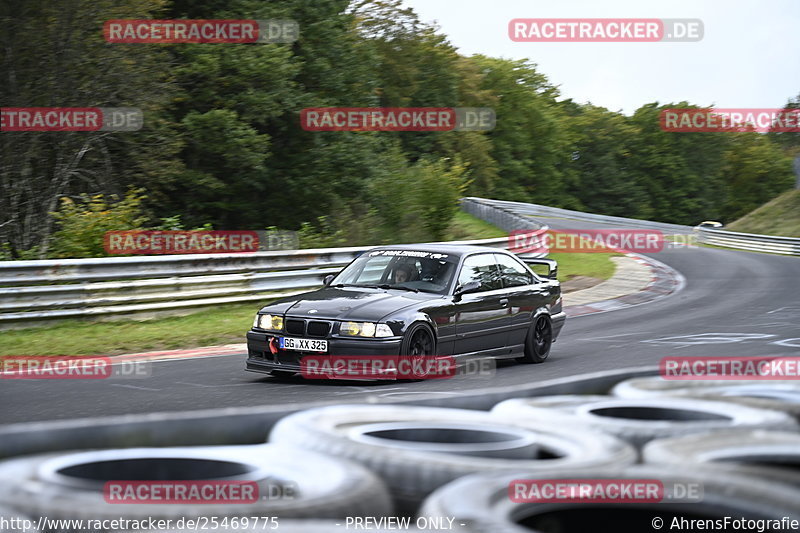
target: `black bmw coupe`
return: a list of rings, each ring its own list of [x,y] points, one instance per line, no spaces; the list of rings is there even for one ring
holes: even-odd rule
[[[476,246],[435,244],[385,246],[364,252],[336,275],[325,277],[323,288],[272,302],[259,311],[247,336],[248,352],[246,370],[285,376],[300,373],[302,358],[309,355],[358,356],[434,356],[512,358],[524,363],[539,363],[545,360],[565,321],[555,261],[544,259],[522,259],[504,250]],[[539,263],[549,265],[549,275],[540,278],[525,263]]]

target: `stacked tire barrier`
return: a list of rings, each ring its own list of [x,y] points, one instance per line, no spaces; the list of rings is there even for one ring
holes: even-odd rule
[[[272,516],[280,518],[279,531],[310,532],[344,530],[344,524],[360,523],[368,531],[398,530],[397,523],[381,523],[380,518],[393,517],[409,532],[447,529],[468,532],[577,532],[611,528],[616,531],[651,531],[683,519],[725,521],[726,517],[749,521],[800,520],[800,432],[796,415],[798,385],[787,383],[664,384],[652,367],[647,378],[641,368],[617,373],[615,378],[577,376],[544,386],[528,385],[488,394],[477,409],[400,404],[323,406],[280,416],[263,444],[243,445],[82,450],[21,455],[0,460],[0,516],[64,518],[159,517],[163,518]],[[292,497],[260,499],[247,505],[155,504],[114,505],[103,491],[109,481],[253,481],[265,494],[290,485]],[[664,489],[659,498],[636,501],[519,498],[514,489],[522,481],[529,483],[560,483],[657,481]],[[698,486],[700,495],[693,499],[674,498],[676,486]],[[769,531],[792,530],[784,523],[770,522]],[[729,524],[717,531],[742,530]],[[216,529],[257,529],[229,526]]]
[[[706,434],[698,434],[654,441],[644,446],[643,455],[646,462],[653,463],[712,465],[717,468],[732,472],[769,479],[781,483],[786,483],[800,488],[800,433],[754,430],[749,432],[735,431],[723,431]]]
[[[754,429],[797,429],[797,423],[791,416],[780,412],[694,398],[652,398],[639,400],[615,398],[608,396],[592,396],[569,395],[507,400],[494,407],[492,412],[498,416],[535,423],[566,423],[570,425],[587,426],[608,433],[639,447],[654,439],[735,428]]]
[[[668,396],[699,398],[711,400],[718,400],[754,407],[782,411],[793,416],[800,422],[800,384],[796,381],[773,381],[767,382],[754,380],[720,381],[716,380],[668,381],[655,377],[627,379],[613,388],[612,395],[622,398],[638,399]]]
[[[215,516],[264,516],[268,514],[291,518],[340,518],[351,516],[391,514],[393,508],[387,492],[375,475],[355,464],[329,458],[310,452],[272,445],[252,446],[97,450],[65,454],[61,453],[25,456],[0,463],[0,501],[29,516],[53,519],[194,519],[211,514]],[[182,503],[167,505],[157,502],[149,492],[148,503],[128,503],[121,505],[110,502],[106,483],[113,482],[219,482],[219,487],[231,482],[248,482],[253,494],[244,494],[240,503]]]
[[[467,524],[466,531],[478,533],[513,533],[548,532],[571,533],[594,531],[612,531],[639,532],[677,529],[670,526],[677,520],[688,517],[696,519],[724,521],[725,517],[743,517],[747,520],[759,521],[798,516],[797,499],[800,494],[797,490],[778,491],[771,483],[762,480],[694,468],[684,471],[670,465],[637,465],[629,468],[569,471],[555,470],[537,472],[487,473],[464,477],[439,489],[423,505],[419,513],[430,516],[455,516],[459,522]],[[641,479],[658,479],[665,485],[694,483],[703,487],[703,501],[680,503],[664,503],[660,502],[612,504],[512,502],[508,495],[510,485],[521,478],[537,481],[563,481],[569,483],[576,479],[608,480]],[[699,531],[696,527],[684,531]]]
[[[270,436],[270,441],[293,447],[302,447],[357,462],[379,475],[390,489],[401,512],[413,513],[425,497],[437,488],[457,478],[471,473],[515,469],[615,467],[631,464],[637,459],[634,450],[618,440],[596,432],[575,429],[567,430],[554,424],[529,424],[524,421],[504,422],[484,412],[453,409],[418,407],[345,405],[308,410],[285,418],[276,425]]]

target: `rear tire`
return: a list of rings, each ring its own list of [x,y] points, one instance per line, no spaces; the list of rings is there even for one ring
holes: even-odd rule
[[[542,363],[547,359],[552,345],[553,337],[553,332],[551,319],[548,315],[542,314],[537,317],[531,324],[526,339],[524,352],[524,356],[515,360],[521,363]]]

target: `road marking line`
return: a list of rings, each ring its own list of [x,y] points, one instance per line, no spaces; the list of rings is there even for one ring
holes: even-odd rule
[[[145,387],[141,387],[127,384],[111,383],[112,386],[122,387],[127,388],[139,390],[150,391],[161,391],[161,389],[149,388]]]

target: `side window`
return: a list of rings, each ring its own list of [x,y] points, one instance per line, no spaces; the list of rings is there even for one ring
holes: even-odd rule
[[[494,254],[501,271],[503,283],[505,287],[514,287],[533,284],[533,277],[526,267],[511,257],[504,254]]]
[[[481,291],[493,290],[502,288],[499,272],[492,253],[486,253],[468,257],[464,262],[458,280],[458,284],[462,285],[469,281],[475,280],[481,282]]]

